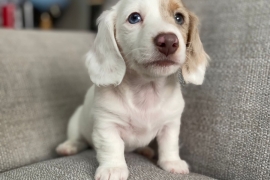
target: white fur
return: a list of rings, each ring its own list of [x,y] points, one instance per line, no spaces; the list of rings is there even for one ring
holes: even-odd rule
[[[114,38],[114,23],[116,16],[116,12],[114,8],[110,11],[106,11],[102,14],[98,20],[99,24],[99,32],[95,40],[93,49],[88,53],[87,57],[86,62],[92,82],[98,85],[107,85],[111,84],[118,85],[120,84],[125,74],[126,68],[124,61],[118,49],[116,42]]]
[[[185,68],[183,71],[184,79],[186,83],[192,83],[196,85],[200,85],[203,84],[206,68],[207,65],[206,64],[202,64],[195,69],[197,70],[192,73],[185,72]]]
[[[179,158],[179,142],[180,120],[184,107],[184,103],[177,77],[177,72],[185,61],[186,55],[186,46],[182,35],[175,25],[167,22],[161,17],[160,10],[160,3],[156,0],[121,0],[118,4],[109,11],[103,13],[99,21],[99,29],[93,49],[89,53],[86,62],[89,71],[90,77],[94,84],[89,90],[86,96],[83,106],[79,107],[70,120],[68,131],[68,140],[57,147],[57,153],[67,155],[76,153],[84,149],[88,145],[94,147],[97,152],[97,157],[99,164],[95,177],[96,180],[126,180],[129,174],[124,155],[124,151],[132,151],[147,146],[156,136],[159,144],[159,159],[158,163],[160,167],[169,172],[185,174],[189,172],[187,163]],[[152,38],[162,32],[168,32],[173,33],[178,37],[180,45],[178,50],[168,58],[176,63],[175,65],[163,67],[157,66],[146,66],[147,63],[165,59],[155,48]],[[144,20],[142,23],[131,25],[126,20],[129,15],[134,12],[140,12]],[[121,53],[119,52],[118,44],[121,49]]]

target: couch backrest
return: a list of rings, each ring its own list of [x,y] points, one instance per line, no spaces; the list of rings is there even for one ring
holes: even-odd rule
[[[199,87],[190,85],[184,88],[186,104],[181,131],[182,156],[189,162],[193,171],[220,179],[226,179],[230,180],[237,179],[249,180],[270,179],[270,4],[268,0],[184,0],[187,6],[197,14],[201,20],[201,36],[206,50],[212,58],[206,77],[205,83]]]
[[[84,66],[83,56],[89,49],[94,39],[93,35],[84,33],[80,34],[62,32],[60,33],[25,31],[0,30],[0,172],[50,158],[56,157],[54,149],[61,142],[65,139],[65,135],[68,119],[79,104],[83,103],[83,98],[87,89],[90,85],[90,79]]]

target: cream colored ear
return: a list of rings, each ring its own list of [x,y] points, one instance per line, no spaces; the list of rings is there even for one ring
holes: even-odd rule
[[[98,22],[98,31],[93,47],[87,55],[86,64],[87,65],[91,80],[93,83],[99,86],[118,85],[122,82],[124,76],[126,71],[126,66],[123,58],[118,48],[115,37],[115,27],[116,11],[115,7],[110,10],[105,12],[99,17]]]
[[[183,64],[182,71],[183,77],[186,82],[187,83],[191,83],[196,85],[200,85],[203,83],[205,74],[206,68],[208,64],[209,57],[204,50],[202,43],[199,36],[198,25],[198,18],[192,13],[190,13],[189,18],[190,20],[189,25],[189,29],[187,42],[186,59],[185,63]]]

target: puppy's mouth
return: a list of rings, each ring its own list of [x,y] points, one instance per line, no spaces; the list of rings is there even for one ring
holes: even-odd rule
[[[147,68],[149,66],[155,66],[166,67],[176,65],[178,64],[174,61],[170,60],[156,60],[158,61],[154,61],[146,64]]]

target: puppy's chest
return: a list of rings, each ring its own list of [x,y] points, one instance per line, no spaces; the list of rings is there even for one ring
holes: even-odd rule
[[[128,113],[126,117],[129,119],[126,119],[127,125],[133,132],[137,132],[140,133],[152,131],[156,129],[159,129],[163,125],[166,118],[166,116],[164,112],[161,111],[163,110],[155,111],[151,111],[147,112],[147,110],[143,112],[132,111],[129,111],[129,115]]]
[[[175,116],[179,113],[174,110],[177,108],[177,105],[172,103],[173,100],[170,98],[164,98],[164,96],[160,96],[152,91],[143,91],[136,94],[129,98],[126,98],[130,101],[126,101],[123,106],[124,112],[125,112],[123,118],[126,123],[126,127],[132,132],[140,134],[159,130],[168,121],[174,116]]]
[[[130,101],[125,108],[127,113],[128,119],[128,124],[134,128],[135,129],[142,129],[147,130],[147,129],[151,130],[155,128],[156,128],[162,124],[161,122],[166,116],[164,109],[163,105],[164,106],[166,102],[156,94],[151,91],[144,91],[134,95],[133,96]]]
[[[153,113],[144,112],[140,113],[136,112],[130,112],[129,110],[129,114],[126,114],[125,125],[121,126],[119,126],[119,130],[122,138],[125,142],[126,150],[134,150],[134,148],[136,148],[141,147],[146,145],[156,136],[158,132],[163,126],[164,122],[163,122],[165,118],[164,119],[163,113],[159,112],[151,112]]]
[[[135,93],[131,93],[128,98],[131,101],[127,102],[127,106],[128,105],[130,109],[135,110],[147,111],[151,111],[152,109],[157,108],[162,105],[162,99],[153,88],[145,88]]]
[[[138,106],[137,102],[124,106],[126,112],[123,117],[124,122],[125,120],[125,125],[119,127],[123,140],[132,147],[137,145],[138,147],[146,145],[157,135],[158,131],[162,129],[165,123],[169,121],[171,115],[165,110],[162,103],[157,99],[152,99],[146,100],[139,106]],[[137,99],[138,102],[142,100]]]

